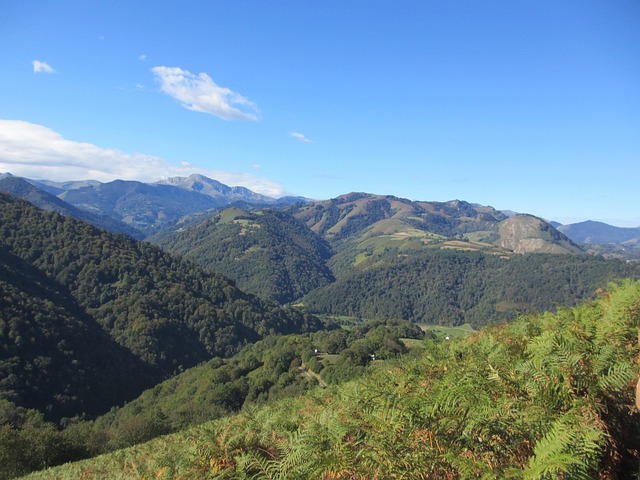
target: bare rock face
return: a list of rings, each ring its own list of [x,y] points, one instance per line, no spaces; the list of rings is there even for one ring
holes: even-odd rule
[[[547,222],[539,218],[529,215],[516,215],[501,222],[499,226],[499,233],[500,237],[496,244],[498,246],[517,253],[581,253],[581,248],[576,245],[564,235]]]

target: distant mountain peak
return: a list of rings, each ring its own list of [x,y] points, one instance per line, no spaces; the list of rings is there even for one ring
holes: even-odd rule
[[[165,184],[184,187],[185,186],[192,186],[195,184],[205,184],[217,187],[231,188],[226,185],[222,183],[217,180],[207,177],[201,174],[192,174],[187,177],[178,176],[174,177],[170,177],[164,180],[155,182],[161,184]]]
[[[212,179],[201,174],[193,174],[187,177],[171,177],[155,183],[158,184],[169,185],[193,191],[216,198],[226,197],[233,201],[246,201],[252,203],[273,203],[274,199],[254,192],[245,187],[239,186],[230,187],[214,179]]]

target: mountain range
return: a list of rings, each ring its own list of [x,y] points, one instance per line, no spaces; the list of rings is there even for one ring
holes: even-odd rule
[[[230,187],[201,175],[193,175],[187,178],[177,177],[154,183],[120,180],[104,183],[94,181],[66,182],[38,181],[14,177],[9,174],[3,174],[0,178],[0,190],[24,198],[45,209],[57,211],[64,208],[68,214],[103,228],[144,239],[165,227],[234,203],[249,205],[282,205],[300,200],[296,197],[287,197],[276,199],[257,194],[243,187]],[[27,187],[25,182],[39,190]]]
[[[640,279],[640,263],[585,253],[612,246],[574,242],[550,223],[531,215],[517,215],[458,200],[447,202],[416,202],[396,197],[355,192],[320,202],[302,198],[271,199],[200,176],[173,179],[155,184],[126,181],[103,182],[36,182],[4,174],[0,181],[0,219],[0,478],[126,446],[249,406],[296,395],[325,382],[337,383],[361,374],[373,359],[394,358],[409,351],[401,336],[419,342],[424,334],[415,323],[452,327],[468,324],[464,330],[513,319],[521,313],[575,305],[592,295],[606,296],[600,288],[620,278]]]
[[[281,209],[298,204],[305,205],[294,214],[316,233],[331,241],[339,242],[355,232],[369,228],[360,241],[378,235],[395,235],[395,241],[432,243],[436,240],[461,238],[515,252],[553,252],[575,253],[581,250],[588,251],[590,245],[627,245],[626,253],[633,253],[640,237],[640,228],[621,228],[591,221],[568,225],[549,224],[543,220],[456,200],[449,202],[414,202],[401,198],[360,193],[346,194],[331,200],[315,201],[301,197],[284,197],[277,199],[258,194],[244,187],[231,187],[199,174],[183,177],[174,177],[154,183],[118,180],[105,183],[90,180],[61,182],[25,179],[6,173],[0,175],[0,190],[25,199],[42,208],[72,216],[109,230],[142,239],[178,225],[200,220],[232,204],[246,210],[267,207]],[[615,253],[624,256],[625,249],[617,248]],[[499,222],[505,222],[501,228],[496,227]]]

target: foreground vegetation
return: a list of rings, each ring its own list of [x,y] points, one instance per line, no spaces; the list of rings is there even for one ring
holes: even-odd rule
[[[58,425],[46,421],[40,411],[18,407],[7,400],[0,400],[0,478],[10,478],[50,466],[93,456],[138,444],[154,438],[214,419],[234,414],[241,410],[304,394],[320,385],[337,384],[363,375],[374,356],[377,360],[394,358],[409,352],[405,342],[419,342],[427,335],[418,326],[406,321],[383,322],[366,320],[348,329],[325,330],[303,335],[272,336],[247,346],[230,359],[216,358],[192,368],[145,391],[138,398],[95,419],[65,418]]]
[[[280,478],[284,479],[447,478],[601,479],[630,478],[639,471],[640,417],[634,405],[634,390],[639,372],[640,283],[627,282],[600,292],[595,300],[576,308],[522,317],[512,323],[486,328],[471,337],[449,340],[425,339],[422,353],[370,364],[364,378],[259,408],[251,406],[235,416],[227,417],[104,456],[32,475],[28,478]]]

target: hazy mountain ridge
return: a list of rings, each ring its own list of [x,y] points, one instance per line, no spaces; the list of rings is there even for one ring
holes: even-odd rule
[[[74,205],[90,211],[103,213],[129,224],[148,235],[192,212],[209,210],[220,207],[225,202],[207,195],[181,188],[168,185],[159,185],[130,181],[117,180],[112,182],[97,185],[93,185],[66,191],[59,195],[61,199]]]
[[[557,226],[558,230],[562,232],[576,242],[591,244],[603,244],[633,242],[640,242],[640,227],[631,228],[617,227],[601,222],[593,221],[589,221]]]
[[[62,193],[66,190],[57,188],[42,188],[42,185],[35,182],[28,181],[20,177],[6,176],[0,180],[0,192],[4,192],[23,199],[44,210],[49,211],[53,211],[62,215],[73,217],[91,224],[97,227],[116,233],[123,233],[137,239],[141,239],[143,236],[142,232],[131,226],[109,216],[98,213],[94,213],[75,206],[59,198],[54,192]],[[86,182],[72,182],[78,184],[85,186]]]
[[[215,198],[233,201],[237,200],[255,203],[272,204],[277,203],[277,199],[256,193],[247,188],[240,186],[230,187],[218,181],[199,174],[194,174],[187,177],[172,177],[155,183],[159,185],[169,185],[204,194]]]
[[[285,197],[277,199],[258,194],[244,187],[230,187],[210,178],[195,174],[188,177],[176,177],[153,183],[145,183],[137,181],[119,180],[103,183],[91,180],[83,181],[54,182],[45,180],[22,179],[36,188],[58,199],[56,203],[58,210],[66,208],[68,214],[108,230],[126,233],[137,238],[150,236],[185,219],[237,203],[248,206],[286,205],[306,200],[301,197]],[[47,204],[55,203],[50,199],[46,202],[39,200],[33,201],[36,205],[52,210]],[[10,174],[1,174],[0,178],[16,181],[21,177],[15,177]],[[30,198],[45,196],[31,192]],[[7,189],[8,193],[20,195],[13,189]]]

